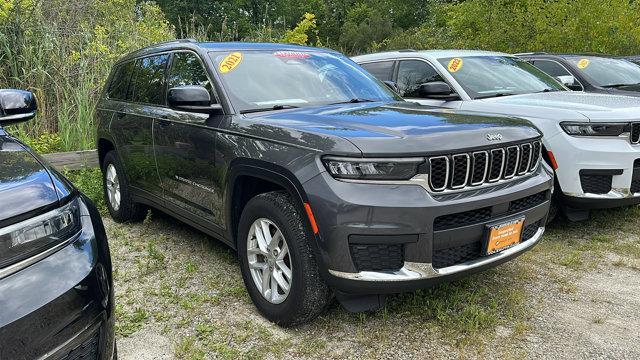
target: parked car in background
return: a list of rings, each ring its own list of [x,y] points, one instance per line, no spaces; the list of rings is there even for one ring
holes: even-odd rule
[[[114,314],[112,272],[109,249],[101,218],[94,205],[59,173],[48,165],[27,146],[4,130],[4,126],[28,120],[36,115],[36,100],[30,92],[4,89],[0,91],[0,359],[115,359]]]
[[[562,83],[571,90],[617,95],[640,96],[640,66],[628,60],[606,55],[592,54],[559,54],[537,53],[515,54],[530,63]]]
[[[551,169],[540,161],[540,132],[528,122],[510,117],[471,115],[429,109],[402,101],[395,93],[343,55],[330,50],[279,44],[230,43],[201,43],[184,40],[150,46],[128,55],[116,63],[96,111],[99,160],[104,173],[105,195],[111,215],[117,221],[140,219],[143,204],[153,206],[219,239],[238,251],[243,278],[251,299],[263,316],[281,325],[294,325],[315,319],[335,295],[349,311],[378,309],[384,302],[384,294],[409,291],[464,276],[510,260],[535,245],[543,234],[553,181]]]
[[[414,51],[408,50],[358,56],[353,59],[381,80],[395,82],[404,98],[425,105],[521,117],[529,120],[543,132],[543,157],[554,168],[556,176],[555,201],[570,220],[588,219],[589,209],[620,206],[640,203],[640,100],[632,97],[566,91],[565,87],[550,76],[523,60],[507,54],[494,52],[459,50]]]

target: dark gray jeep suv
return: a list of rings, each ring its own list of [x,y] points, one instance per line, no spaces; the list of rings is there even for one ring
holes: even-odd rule
[[[524,120],[426,108],[403,101],[385,86],[345,56],[330,50],[279,44],[228,43],[198,43],[187,39],[145,48],[124,57],[114,67],[97,110],[99,155],[110,213],[117,222],[140,218],[143,204],[158,208],[222,241],[238,251],[245,284],[255,305],[268,319],[285,326],[309,321],[322,312],[334,294],[349,311],[368,310],[382,306],[385,294],[414,290],[494,266],[515,257],[536,244],[544,231],[553,179],[551,169],[540,161],[540,131]]]

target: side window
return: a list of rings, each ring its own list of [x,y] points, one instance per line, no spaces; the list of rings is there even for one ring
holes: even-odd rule
[[[442,77],[437,72],[430,64],[419,60],[404,60],[399,63],[398,77],[397,84],[400,90],[400,95],[404,97],[413,98],[420,97],[418,92],[420,85],[429,82],[440,81],[444,81]]]
[[[531,63],[544,72],[553,77],[564,76],[572,76],[563,66],[558,63],[554,61],[544,60],[535,60]]]
[[[362,64],[361,66],[371,74],[375,77],[382,81],[391,81],[393,76],[392,71],[393,73],[393,67],[394,61],[386,61],[384,62],[378,62]]]
[[[143,58],[136,60],[134,74],[129,92],[131,95],[132,101],[136,102],[152,104],[164,104],[164,77],[166,66],[169,56],[168,54],[164,54]]]
[[[213,98],[212,86],[202,65],[199,59],[195,54],[187,52],[177,52],[173,54],[171,69],[167,80],[168,84],[167,88],[169,89],[175,87],[189,85],[199,85],[204,87],[209,91]]]
[[[118,100],[127,100],[127,92],[133,69],[134,62],[131,61],[117,66],[116,68],[107,92],[108,98]]]

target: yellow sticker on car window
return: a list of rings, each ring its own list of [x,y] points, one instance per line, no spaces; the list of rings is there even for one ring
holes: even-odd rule
[[[587,59],[582,59],[578,61],[577,65],[579,69],[584,69],[588,66],[589,66],[590,61]]]
[[[447,67],[450,72],[453,73],[457,72],[463,65],[463,59],[461,58],[454,58],[450,60]]]
[[[228,55],[220,62],[219,67],[219,71],[224,74],[229,72],[235,69],[241,62],[243,57],[242,53],[238,52],[235,52]]]

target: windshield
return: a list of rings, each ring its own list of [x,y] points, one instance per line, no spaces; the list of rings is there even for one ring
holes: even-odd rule
[[[603,87],[609,87],[629,85],[635,85],[640,83],[640,66],[626,60],[600,57],[571,56],[565,58],[577,69],[593,81],[595,85]]]
[[[522,60],[507,56],[468,56],[470,57],[443,58],[437,59],[463,88],[471,98],[475,99],[520,94],[565,90],[561,84],[532,65]]]
[[[402,100],[385,85],[344,56],[322,52],[264,51],[214,52],[210,54],[216,69],[233,104],[240,112],[264,111],[295,107],[302,107],[350,102]]]

